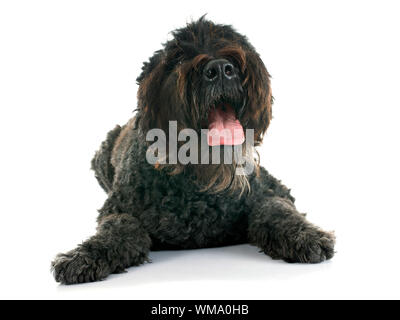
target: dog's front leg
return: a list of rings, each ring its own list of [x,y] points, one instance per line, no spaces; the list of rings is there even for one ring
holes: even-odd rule
[[[304,215],[299,213],[291,200],[279,197],[269,197],[263,203],[253,209],[249,216],[249,236],[250,242],[256,245],[274,259],[282,259],[288,262],[318,263],[333,257],[335,238],[333,234],[324,231],[320,229],[306,220]]]
[[[59,254],[52,263],[52,268],[56,281],[65,284],[71,284],[96,281],[103,279],[112,273],[122,272],[127,267],[141,264],[146,261],[151,244],[150,238],[146,231],[141,227],[139,221],[135,218],[126,214],[114,214],[103,217],[99,222],[97,233],[75,249],[64,254]]]

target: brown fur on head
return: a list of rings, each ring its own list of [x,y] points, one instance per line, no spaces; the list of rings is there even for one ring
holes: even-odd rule
[[[239,34],[231,26],[215,24],[202,18],[201,19],[173,32],[173,39],[164,44],[163,49],[156,51],[149,61],[144,64],[142,73],[137,80],[139,85],[138,96],[138,110],[136,123],[140,131],[144,133],[151,129],[158,128],[163,129],[167,134],[169,121],[177,121],[178,129],[190,128],[195,130],[199,133],[201,129],[207,129],[209,112],[211,108],[222,102],[227,102],[234,107],[236,116],[244,129],[254,129],[254,145],[260,145],[270,122],[272,99],[269,74],[258,54],[245,36]],[[229,165],[202,165],[184,166],[179,164],[172,167],[171,173],[176,174],[186,170],[190,167],[196,174],[204,189],[210,189],[220,191],[229,187],[233,189],[239,188],[243,191],[247,181],[245,177],[235,176],[235,164]],[[237,78],[228,86],[211,86],[204,81],[204,69],[207,64],[216,59],[222,59],[229,61],[234,67]]]

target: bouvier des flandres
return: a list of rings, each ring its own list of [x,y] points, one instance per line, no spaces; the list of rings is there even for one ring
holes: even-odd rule
[[[227,25],[219,25],[202,18],[172,33],[173,39],[169,41],[146,62],[137,81],[139,85],[137,114],[129,122],[110,131],[92,161],[92,168],[99,183],[109,196],[99,212],[97,233],[73,250],[57,256],[51,265],[56,281],[67,284],[95,281],[148,261],[149,250],[203,248],[250,242],[274,259],[282,259],[288,262],[317,263],[333,257],[335,237],[310,223],[296,209],[289,189],[258,165],[253,147],[260,144],[271,119],[272,98],[269,74],[259,55],[246,38]],[[168,149],[177,140],[177,148],[183,144],[170,127],[174,123],[178,132],[186,128],[200,135],[206,130],[206,148],[203,144],[193,151],[192,160],[209,152],[215,160],[221,160],[221,152],[240,145],[239,152],[247,161],[239,163],[237,156],[233,161],[200,163],[180,161],[171,152],[164,156],[160,150],[154,152],[156,163],[149,161],[149,132],[154,129],[164,130]],[[210,132],[211,128],[226,132],[213,141]],[[244,167],[243,163],[251,163],[253,170],[238,172]],[[213,153],[217,147],[222,150],[215,158]],[[243,141],[253,141],[250,146]],[[233,136],[225,135],[234,132]]]

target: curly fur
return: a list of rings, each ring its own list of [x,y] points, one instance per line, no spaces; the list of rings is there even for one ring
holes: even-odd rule
[[[66,284],[70,284],[101,280],[113,273],[121,272],[126,268],[147,262],[149,250],[203,248],[250,242],[275,259],[282,259],[288,262],[317,263],[331,258],[334,253],[334,234],[323,231],[306,220],[295,208],[294,199],[287,188],[261,167],[245,178],[250,189],[243,193],[242,181],[237,181],[233,173],[234,164],[221,167],[185,165],[153,166],[147,162],[145,156],[148,144],[145,140],[145,133],[152,128],[166,128],[168,120],[176,120],[180,128],[201,129],[207,116],[208,108],[217,97],[239,102],[236,110],[243,127],[255,129],[254,140],[259,145],[271,119],[272,97],[268,73],[258,54],[245,37],[239,34],[230,26],[217,25],[203,18],[173,32],[174,39],[166,43],[163,49],[156,52],[144,66],[142,74],[137,79],[139,84],[137,116],[122,127],[118,126],[110,132],[92,161],[92,168],[101,186],[109,195],[99,212],[97,233],[70,252],[58,255],[52,263],[52,268],[56,281]],[[229,92],[211,90],[202,85],[197,73],[207,61],[220,56],[230,59],[237,67],[240,79]]]

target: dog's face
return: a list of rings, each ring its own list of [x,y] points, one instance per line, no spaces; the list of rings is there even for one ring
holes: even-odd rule
[[[173,39],[167,42],[162,50],[157,51],[143,67],[143,71],[137,79],[139,86],[137,124],[144,133],[153,128],[158,128],[168,132],[168,121],[177,121],[178,129],[191,128],[198,132],[202,129],[207,129],[219,123],[225,123],[228,129],[239,128],[244,134],[247,129],[254,129],[254,144],[259,145],[271,119],[271,109],[272,99],[269,76],[266,68],[255,50],[245,37],[236,32],[232,27],[224,25],[217,25],[207,20],[201,19],[173,32]],[[235,145],[243,142],[240,136],[227,143]]]

